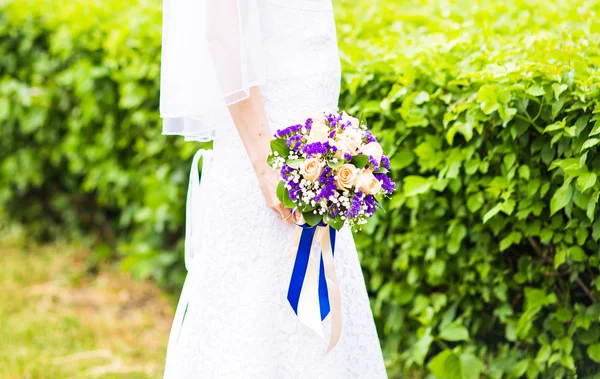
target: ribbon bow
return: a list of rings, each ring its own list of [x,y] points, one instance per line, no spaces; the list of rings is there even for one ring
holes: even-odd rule
[[[331,351],[339,340],[341,333],[341,305],[339,287],[337,281],[333,256],[335,248],[336,230],[329,226],[324,225],[321,221],[317,226],[312,227],[306,224],[297,226],[294,238],[293,247],[290,257],[296,256],[289,287],[287,298],[292,308],[302,322],[324,338],[322,322],[328,314],[331,314],[331,324],[330,341],[327,352]],[[315,237],[321,241],[321,248],[317,258],[317,252],[312,247],[312,242]],[[319,261],[319,274],[317,277],[317,260]]]

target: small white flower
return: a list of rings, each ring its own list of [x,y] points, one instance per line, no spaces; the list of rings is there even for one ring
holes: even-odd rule
[[[272,154],[274,154],[274,156],[278,156],[280,154],[276,151]]]

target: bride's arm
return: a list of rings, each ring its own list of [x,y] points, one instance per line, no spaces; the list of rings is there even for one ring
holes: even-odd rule
[[[264,197],[268,206],[280,215],[286,221],[291,222],[290,210],[285,208],[283,204],[276,196],[276,188],[280,180],[279,174],[267,164],[267,158],[270,153],[270,142],[272,138],[265,112],[261,94],[259,87],[252,87],[248,98],[242,101],[229,105],[229,110],[250,160]]]

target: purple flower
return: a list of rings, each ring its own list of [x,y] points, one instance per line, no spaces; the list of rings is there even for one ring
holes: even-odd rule
[[[330,167],[326,166],[323,170],[319,179],[319,182],[325,184],[324,188],[316,195],[314,200],[317,202],[322,199],[328,200],[330,196],[334,196],[337,189],[334,178],[334,175],[332,175],[332,170]]]
[[[367,142],[368,143],[373,142],[377,142],[376,138],[373,135],[371,131],[367,130],[365,134],[365,135]]]
[[[300,148],[301,144],[302,136],[300,135],[291,135],[286,142],[286,146],[292,149],[293,150],[297,150]]]
[[[379,181],[382,182],[382,188],[387,194],[391,194],[393,191],[396,185],[390,178],[390,177],[385,174],[374,174],[375,178]]]
[[[358,217],[361,208],[363,197],[363,193],[359,190],[356,195],[352,198],[351,208],[347,211],[347,217],[354,219]]]
[[[306,129],[310,131],[312,126],[313,120],[312,118],[308,118],[305,123],[305,125]]]
[[[384,155],[381,158],[381,164],[385,169],[390,170],[390,161],[388,157]]]
[[[329,215],[329,216],[333,218],[339,215],[340,211],[340,207],[339,203],[331,203],[328,208],[327,212]]]
[[[302,129],[303,125],[299,124],[295,125],[293,125],[283,129],[278,130],[275,135],[275,137],[283,137],[290,134],[295,133]]]
[[[375,197],[372,195],[368,195],[367,197],[366,195],[364,202],[367,207],[365,214],[367,217],[371,217],[376,210],[376,204]]]
[[[347,160],[351,160],[353,158],[351,154],[347,153],[344,153],[344,158]]]
[[[369,155],[369,161],[373,168],[373,171],[375,171],[379,169],[379,165],[377,161],[373,156]]]
[[[310,143],[305,145],[302,150],[303,153],[307,154],[307,157],[311,157],[317,154],[327,154],[328,152],[329,146],[328,142],[324,143],[318,142],[313,142],[315,143]]]
[[[281,169],[280,172],[281,177],[285,180],[289,179],[288,178],[288,174],[292,173],[294,170],[293,168],[286,164],[284,164]]]

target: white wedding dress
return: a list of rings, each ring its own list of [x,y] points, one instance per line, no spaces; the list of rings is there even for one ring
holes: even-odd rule
[[[342,332],[338,344],[327,354],[329,315],[325,320],[325,340],[300,322],[286,299],[293,263],[288,257],[294,229],[267,207],[245,150],[233,122],[229,121],[215,130],[213,151],[204,153],[201,183],[198,185],[197,166],[202,150],[194,158],[188,196],[186,248],[187,277],[180,298],[170,336],[164,377],[170,379],[224,379],[233,378],[268,379],[374,379],[387,378],[381,350],[357,253],[351,231],[345,227],[337,235],[335,262],[341,295],[342,313]],[[336,109],[339,95],[340,69],[333,13],[330,0],[276,0],[261,4],[261,30],[265,53],[266,79],[261,88],[266,113],[272,130],[298,123],[309,113],[325,109]]]

